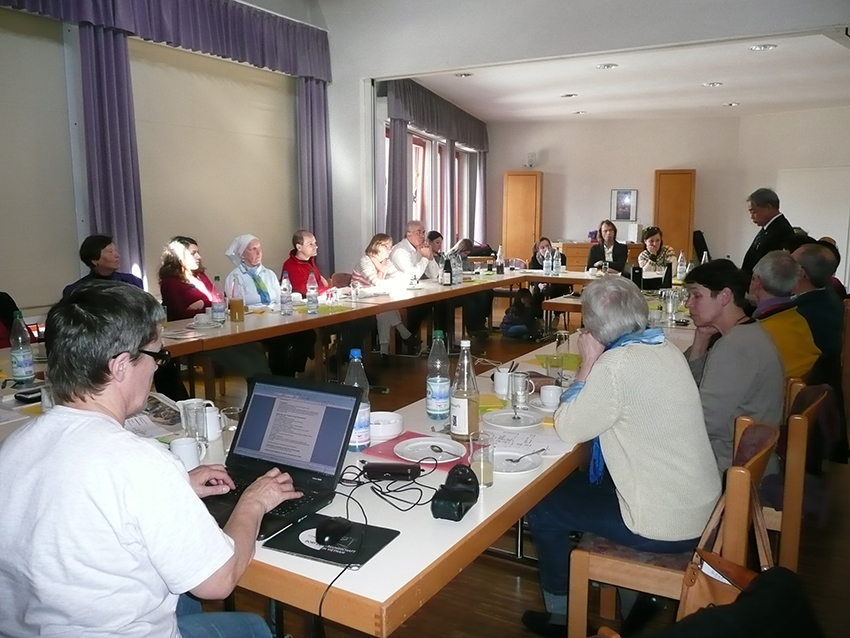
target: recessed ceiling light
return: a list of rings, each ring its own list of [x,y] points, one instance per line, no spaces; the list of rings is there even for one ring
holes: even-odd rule
[[[465,72],[462,72],[458,73],[454,73],[455,77],[464,78],[470,77],[474,74],[466,72]]]
[[[773,44],[762,44],[758,45],[750,46],[750,50],[755,51],[764,51],[771,50],[777,48],[777,45]]]
[[[618,64],[612,63],[604,63],[603,64],[599,64],[595,67],[598,69],[605,70],[616,68],[618,67]]]
[[[702,86],[710,88],[714,88],[722,86],[723,82],[707,82],[702,85]]]
[[[571,93],[566,93],[559,96],[562,98],[571,98],[579,96],[577,95],[579,94]]]
[[[735,102],[731,102],[727,103],[722,104],[727,107],[735,107],[739,106],[739,103]]]
[[[588,111],[581,110],[577,111],[573,113],[577,115],[586,114],[587,112]]]

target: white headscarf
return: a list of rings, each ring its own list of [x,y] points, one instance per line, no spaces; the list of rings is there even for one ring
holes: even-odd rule
[[[259,238],[249,234],[244,234],[235,238],[225,253],[226,258],[227,256],[238,268],[242,263],[242,254],[245,250],[250,242]]]

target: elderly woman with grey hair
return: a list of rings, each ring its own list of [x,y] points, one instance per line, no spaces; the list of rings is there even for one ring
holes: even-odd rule
[[[577,340],[582,361],[574,383],[564,392],[555,415],[555,431],[569,446],[594,441],[589,473],[573,473],[529,512],[528,519],[537,549],[546,612],[526,611],[522,623],[540,635],[563,635],[566,616],[571,532],[590,532],[639,550],[677,553],[693,549],[721,493],[720,478],[705,428],[699,393],[683,354],[656,328],[647,328],[648,306],[641,292],[630,280],[610,275],[588,285],[582,292],[582,314],[586,329]]]

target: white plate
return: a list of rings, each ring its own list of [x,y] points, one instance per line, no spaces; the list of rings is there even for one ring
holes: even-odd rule
[[[194,320],[189,323],[187,327],[193,329],[198,330],[213,329],[220,328],[224,325],[223,322],[214,322],[198,324]]]
[[[496,449],[494,455],[494,472],[500,474],[517,474],[530,472],[540,468],[543,462],[541,454],[534,454],[521,459],[516,463],[507,462],[507,459],[511,458],[515,459],[522,456],[523,452],[512,450],[500,450]]]
[[[462,444],[450,439],[438,437],[418,437],[403,441],[396,445],[393,450],[396,455],[405,460],[418,463],[424,459],[436,459],[437,464],[455,461],[464,456],[467,450]],[[444,451],[439,454],[431,449],[430,445],[436,445]]]
[[[547,414],[554,414],[558,406],[550,407],[543,404],[541,398],[534,396],[529,401],[529,405],[538,410]]]
[[[406,290],[419,290],[423,288],[424,287],[420,284],[418,284],[414,286],[408,286],[407,285]]]
[[[537,427],[543,423],[543,417],[539,412],[530,410],[519,410],[517,414],[518,420],[514,420],[514,411],[511,409],[488,412],[483,415],[482,419],[485,423],[494,427],[510,430],[520,430],[531,429]]]

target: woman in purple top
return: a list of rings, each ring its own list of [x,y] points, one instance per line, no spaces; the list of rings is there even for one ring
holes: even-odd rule
[[[120,265],[120,256],[111,236],[104,235],[93,235],[88,237],[82,242],[79,252],[80,258],[85,265],[90,268],[90,273],[77,281],[65,287],[63,291],[63,298],[67,296],[77,288],[87,282],[94,280],[110,280],[124,282],[143,289],[143,283],[141,279],[131,274],[118,272]]]

